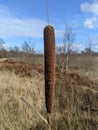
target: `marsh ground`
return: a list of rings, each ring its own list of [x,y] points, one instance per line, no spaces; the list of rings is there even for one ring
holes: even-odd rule
[[[32,65],[21,62],[22,61],[10,60],[5,59],[1,61],[0,62],[0,129],[3,130],[46,130],[46,125],[45,123],[39,116],[36,112],[37,111],[46,118],[45,98],[44,97],[44,74],[43,65],[41,64]],[[96,63],[94,63],[93,69],[89,70],[83,69],[74,70],[74,69],[68,72],[64,71],[61,71],[57,66],[56,71],[56,75],[55,96],[55,101],[51,119],[52,121],[52,129],[55,130],[98,130],[98,83],[97,62],[98,58],[96,58]],[[33,112],[21,99],[22,96],[27,102],[33,106]]]

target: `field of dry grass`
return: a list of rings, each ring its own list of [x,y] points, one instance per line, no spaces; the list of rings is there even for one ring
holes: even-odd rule
[[[46,123],[42,120],[37,112],[38,112],[46,118],[46,112],[44,94],[44,81],[43,68],[40,66],[31,66],[20,62],[2,61],[0,63],[0,130],[46,130]],[[95,82],[94,78],[92,79],[87,76],[84,75],[77,72],[61,72],[58,68],[56,71],[56,76],[55,97],[55,101],[54,108],[51,119],[52,121],[52,130],[98,130],[98,82]],[[33,106],[33,110],[30,109],[28,105],[21,100],[22,96],[27,102]]]
[[[40,122],[41,122],[39,118],[35,113],[32,113],[30,109],[22,102],[21,97],[22,97],[25,99],[39,111],[41,111],[45,109],[44,106],[44,92],[43,77],[39,75],[41,74],[35,73],[34,72],[34,76],[32,78],[22,77],[20,78],[17,74],[16,76],[13,72],[1,71],[0,72],[0,109],[0,129],[3,130],[29,130],[29,128],[33,126],[33,127],[37,126],[37,123]]]

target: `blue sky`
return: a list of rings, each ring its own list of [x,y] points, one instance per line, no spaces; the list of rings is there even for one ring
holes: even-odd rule
[[[21,46],[25,40],[27,41],[31,41],[34,48],[38,51],[42,51],[43,49],[43,30],[46,25],[47,25],[46,4],[46,0],[0,0],[0,38],[1,38],[6,42],[5,46],[9,47],[18,46],[22,47]],[[98,38],[98,0],[48,0],[49,2],[49,12],[50,24],[54,26],[55,31],[56,45],[61,45],[63,40],[66,22],[72,26],[73,31],[75,34],[75,40],[74,47],[76,50],[80,50],[84,49],[87,43],[89,37],[90,38],[92,39],[92,48],[97,51],[98,49],[98,42],[97,44]]]

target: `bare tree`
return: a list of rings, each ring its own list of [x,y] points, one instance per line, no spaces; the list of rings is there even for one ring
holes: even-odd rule
[[[94,60],[93,56],[94,52],[92,49],[92,43],[93,43],[92,39],[88,38],[87,46],[84,51],[85,53],[86,58],[85,63],[86,61],[85,65],[88,71],[89,70],[93,69]]]
[[[24,43],[23,43],[21,48],[22,48],[23,55],[24,59],[25,62],[29,62],[32,61],[32,55],[36,53],[35,52],[34,48],[31,44],[31,42],[24,41]]]
[[[0,50],[4,49],[4,45],[5,43],[3,39],[0,39]]]
[[[64,44],[64,48],[66,48],[66,70],[70,69],[69,68],[69,56],[71,53],[72,49],[72,45],[74,41],[75,36],[73,32],[72,26],[68,24],[66,24],[64,36],[63,42]]]
[[[3,39],[0,39],[0,58],[6,58],[7,56],[7,51],[4,46],[5,42]]]
[[[69,56],[74,52],[73,49],[73,44],[75,37],[74,33],[73,32],[72,26],[68,24],[66,24],[65,29],[63,41],[63,44],[59,46],[58,45],[56,52],[57,50],[57,63],[62,70],[66,69],[67,72],[69,68]]]
[[[22,51],[28,54],[32,53],[33,55],[35,52],[35,51],[33,47],[31,46],[29,42],[25,41],[24,42],[22,45]]]
[[[66,50],[66,46],[62,45],[60,45],[56,47],[56,51],[57,55],[56,57],[57,65],[60,67],[58,68],[64,69],[64,67],[66,60],[65,62],[66,57],[65,59],[66,55],[65,57],[66,53],[65,54]]]
[[[19,53],[19,47],[17,46],[13,46],[15,47],[9,47],[9,52],[7,56],[7,58],[13,58],[17,57],[18,59]]]

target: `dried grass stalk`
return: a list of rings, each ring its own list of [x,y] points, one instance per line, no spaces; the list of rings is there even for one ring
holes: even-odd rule
[[[49,124],[45,118],[39,113],[35,107],[30,104],[22,97],[21,98],[21,99],[33,112],[37,114],[40,118],[41,119],[47,124]]]

